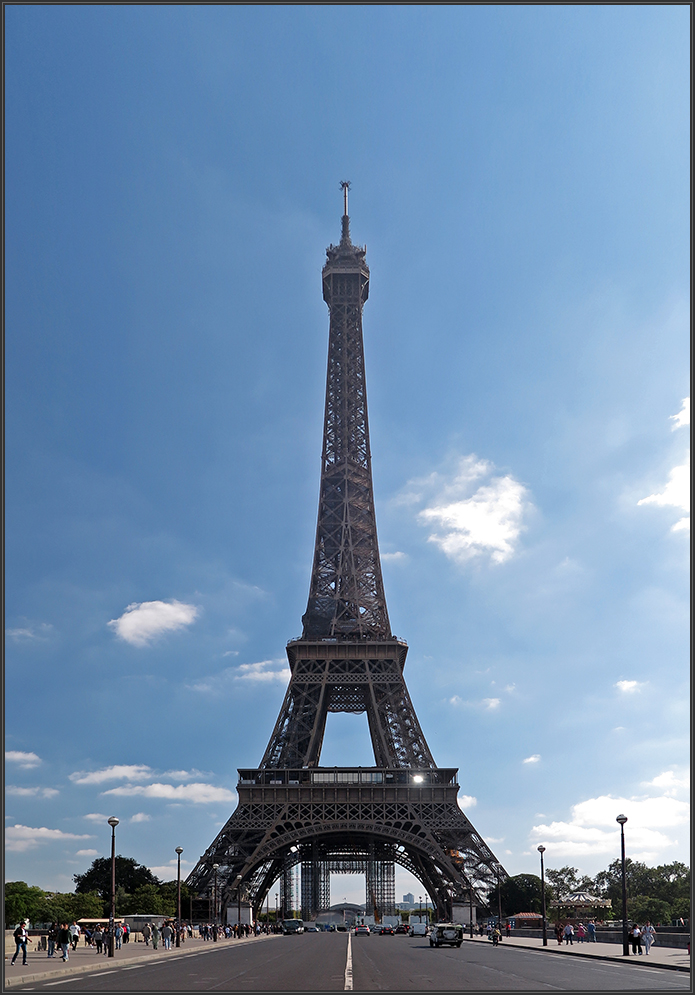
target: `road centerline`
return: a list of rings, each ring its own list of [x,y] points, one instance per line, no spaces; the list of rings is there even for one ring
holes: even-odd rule
[[[353,970],[352,961],[351,938],[351,933],[348,932],[347,953],[344,981],[344,991],[353,991]]]

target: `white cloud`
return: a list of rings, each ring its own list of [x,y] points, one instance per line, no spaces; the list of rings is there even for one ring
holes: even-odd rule
[[[135,646],[144,647],[164,633],[177,631],[193,623],[200,613],[198,607],[173,600],[169,602],[157,601],[130,604],[120,618],[108,621],[108,626],[114,630],[118,637]]]
[[[76,851],[76,856],[98,856],[99,851],[95,849],[83,849]]]
[[[178,868],[176,858],[167,864],[158,866],[150,866],[149,869],[155,876],[164,881],[170,881],[176,878]],[[182,875],[182,879],[184,876],[184,867],[187,869],[193,869],[194,865],[193,862],[187,860],[182,857],[181,861]]]
[[[290,671],[286,661],[282,659],[275,659],[262,661],[250,664],[242,664],[238,667],[228,668],[216,675],[211,675],[186,687],[190,690],[207,693],[219,693],[225,684],[231,684],[238,681],[245,681],[255,683],[270,683],[274,682],[287,683],[290,677]]]
[[[83,785],[88,784],[99,784],[111,780],[145,780],[154,775],[150,766],[138,764],[136,765],[115,765],[90,772],[78,771],[69,775],[70,780],[77,784]]]
[[[10,628],[5,630],[7,635],[16,642],[25,642],[37,640],[44,641],[48,639],[53,629],[52,625],[48,623],[31,623],[24,627]]]
[[[673,421],[672,430],[677,430],[678,428],[690,425],[690,397],[688,397],[683,399],[680,411],[675,415],[669,417]]]
[[[401,504],[415,504],[427,499],[428,505],[417,514],[423,524],[439,526],[439,530],[430,534],[428,540],[439,546],[448,558],[460,563],[478,555],[489,555],[493,563],[502,563],[513,555],[517,541],[524,528],[523,517],[531,507],[527,489],[509,474],[503,475],[495,474],[495,465],[486,460],[480,460],[473,454],[459,459],[452,474],[433,473],[426,478],[409,482],[405,492],[397,502]]]
[[[5,789],[7,794],[23,797],[36,797],[51,798],[58,795],[59,791],[53,788],[31,787],[24,787],[9,785]]]
[[[536,764],[541,760],[541,756],[537,754],[529,756],[522,761],[525,764]]]
[[[500,698],[485,698],[482,703],[485,705],[488,710],[493,710],[498,708],[501,702]]]
[[[638,797],[628,798],[606,795],[586,800],[572,807],[570,820],[534,826],[530,835],[536,844],[541,842],[547,847],[549,858],[578,860],[582,857],[615,854],[619,849],[619,825],[615,822],[617,814],[624,813],[628,818],[625,832],[628,839],[631,858],[649,862],[663,858],[668,849],[679,842],[670,835],[677,827],[687,827],[689,819],[689,804],[664,794],[657,797]]]
[[[151,821],[151,815],[141,812],[135,814],[128,820],[132,823],[137,823]]]
[[[390,563],[404,563],[408,558],[407,554],[401,551],[397,551],[392,553],[381,553],[380,556],[382,561]]]
[[[227,789],[200,782],[195,782],[187,785],[177,785],[162,783],[155,783],[148,785],[137,785],[129,784],[107,790],[101,795],[128,796],[138,796],[163,799],[178,802],[188,802],[198,804],[206,804],[220,801],[225,802],[233,802],[237,800],[236,794]]]
[[[640,692],[647,682],[639,682],[635,680],[620,680],[613,685],[618,688],[623,693],[631,694],[633,693]]]
[[[57,829],[50,829],[45,827],[33,828],[19,824],[6,828],[6,850],[16,852],[24,852],[45,843],[55,841],[94,838],[88,834],[82,835],[63,832]]]
[[[659,789],[663,791],[665,795],[672,796],[683,790],[688,790],[690,785],[689,771],[686,771],[684,777],[678,778],[673,770],[668,770],[654,777],[650,782],[641,782],[643,787],[647,788],[651,787]]]
[[[41,758],[33,752],[11,751],[5,751],[5,758],[6,762],[16,763],[23,769],[31,769],[39,766],[42,762]]]
[[[463,810],[470,809],[477,805],[477,798],[473,796],[466,795],[462,795],[457,798],[459,807]]]
[[[108,816],[97,813],[87,813],[83,818],[92,822],[102,823],[100,822],[106,823],[108,819]]]

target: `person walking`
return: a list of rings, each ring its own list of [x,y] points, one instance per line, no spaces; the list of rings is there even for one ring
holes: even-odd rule
[[[171,949],[171,939],[173,932],[172,928],[167,921],[163,926],[161,931],[161,935],[164,943],[164,948],[168,950]]]
[[[69,961],[69,956],[68,952],[71,942],[71,933],[66,923],[62,924],[58,932],[57,939],[58,946],[61,948],[63,961]]]
[[[655,929],[648,920],[640,933],[644,942],[645,950],[645,955],[649,955],[651,946],[655,941]]]
[[[579,923],[577,929],[577,935],[579,943],[584,943],[586,935],[586,931],[585,927],[583,923]]]
[[[557,922],[555,926],[555,933],[558,945],[562,945],[563,931],[563,927],[561,923]]]
[[[24,967],[27,963],[27,951],[28,933],[26,929],[26,921],[22,921],[14,931],[13,936],[16,946],[15,952],[10,963],[14,965],[21,948],[23,958],[22,963]]]
[[[47,940],[48,954],[47,953],[48,958],[52,958],[55,953],[55,949],[57,934],[57,925],[54,921],[51,925],[48,932]]]
[[[160,931],[158,926],[155,921],[152,926],[152,941],[153,949],[157,951],[160,935]]]
[[[81,929],[74,919],[69,928],[71,938],[70,942],[72,947],[73,953],[76,949],[81,931]]]
[[[151,935],[151,929],[148,923],[145,923],[143,927],[141,932],[146,946],[149,946],[149,942]]]
[[[641,931],[639,926],[635,923],[630,931],[630,941],[632,945],[632,951],[633,955],[642,954],[641,943]]]
[[[590,921],[587,927],[588,942],[596,942],[596,927],[592,920]]]
[[[103,937],[103,933],[100,926],[98,922],[93,932],[93,938],[96,948],[96,954],[102,954]]]
[[[563,935],[565,940],[565,945],[573,945],[573,941],[574,929],[572,925],[568,922],[565,926],[563,931]]]

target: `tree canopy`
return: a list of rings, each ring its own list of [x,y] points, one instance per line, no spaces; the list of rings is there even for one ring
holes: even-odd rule
[[[117,889],[122,888],[127,894],[132,894],[140,887],[144,885],[152,885],[159,886],[161,882],[148,868],[140,864],[133,858],[117,855],[115,859],[115,876]],[[88,870],[82,874],[74,875],[76,893],[97,891],[105,901],[110,896],[111,882],[111,858],[96,858]]]

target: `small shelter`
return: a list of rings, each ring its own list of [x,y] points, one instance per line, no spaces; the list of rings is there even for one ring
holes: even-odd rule
[[[542,917],[540,913],[528,912],[521,912],[509,917],[514,922],[514,928],[542,928]]]

